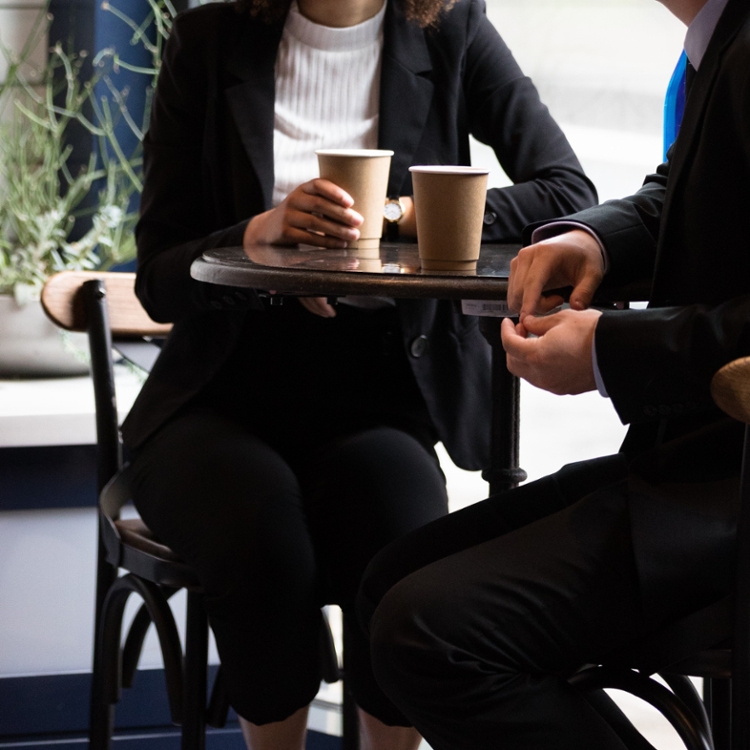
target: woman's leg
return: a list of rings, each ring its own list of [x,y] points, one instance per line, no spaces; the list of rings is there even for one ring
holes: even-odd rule
[[[245,742],[248,750],[304,750],[306,737],[309,706],[305,706],[284,720],[258,726],[240,717],[239,721]]]
[[[362,575],[372,557],[389,542],[448,513],[444,478],[435,455],[406,433],[390,428],[376,428],[356,433],[329,446],[300,475],[310,511],[311,526],[322,571],[328,583],[329,599],[342,606],[347,647],[347,681],[361,710],[361,725],[365,750],[410,750],[419,746],[419,736],[379,689],[373,678],[368,642],[355,617],[353,602]]]
[[[138,510],[149,527],[195,569],[206,591],[206,607],[221,658],[231,703],[241,716],[258,726],[290,720],[290,738],[300,734],[294,716],[310,702],[320,686],[319,641],[322,618],[319,606],[318,570],[296,477],[284,460],[272,449],[237,425],[207,409],[193,409],[174,419],[147,443],[134,460],[133,494]],[[278,733],[278,726],[268,731]]]

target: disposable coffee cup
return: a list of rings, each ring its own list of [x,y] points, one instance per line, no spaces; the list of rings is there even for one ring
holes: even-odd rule
[[[360,149],[322,149],[315,152],[318,158],[320,176],[332,182],[347,192],[354,201],[352,208],[363,216],[363,224],[358,228],[360,233],[359,240],[349,242],[347,247],[358,249],[366,254],[368,250],[374,253],[373,258],[379,257],[380,240],[382,235],[384,218],[383,213],[386,197],[391,158],[394,152],[390,150]]]
[[[475,270],[479,259],[489,171],[484,169],[462,166],[414,166],[409,168],[412,174],[420,263],[424,270],[467,272]]]

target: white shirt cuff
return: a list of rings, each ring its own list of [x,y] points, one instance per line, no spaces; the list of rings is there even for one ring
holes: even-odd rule
[[[595,336],[592,340],[592,365],[596,386],[599,393],[602,397],[609,398],[609,397],[598,363],[596,348]]]

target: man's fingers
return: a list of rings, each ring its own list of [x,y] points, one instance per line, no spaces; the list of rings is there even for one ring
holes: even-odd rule
[[[527,331],[535,336],[542,336],[550,330],[561,323],[563,319],[558,315],[552,315],[540,317],[529,315],[522,320]]]
[[[517,330],[510,318],[505,318],[501,325],[501,338],[505,352],[508,356],[517,357],[524,357],[534,348],[535,342],[526,338],[520,333]]]
[[[571,293],[569,303],[572,309],[579,310],[587,309],[590,305],[599,283],[596,279],[589,275],[580,281],[575,287]]]

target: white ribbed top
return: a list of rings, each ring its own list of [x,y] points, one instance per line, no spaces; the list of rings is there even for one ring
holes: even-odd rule
[[[275,74],[274,164],[275,174],[273,205],[277,205],[297,186],[320,175],[315,150],[322,148],[377,148],[381,60],[385,3],[377,15],[356,26],[344,28],[331,28],[314,23],[302,15],[294,1],[287,18],[276,60]]]

